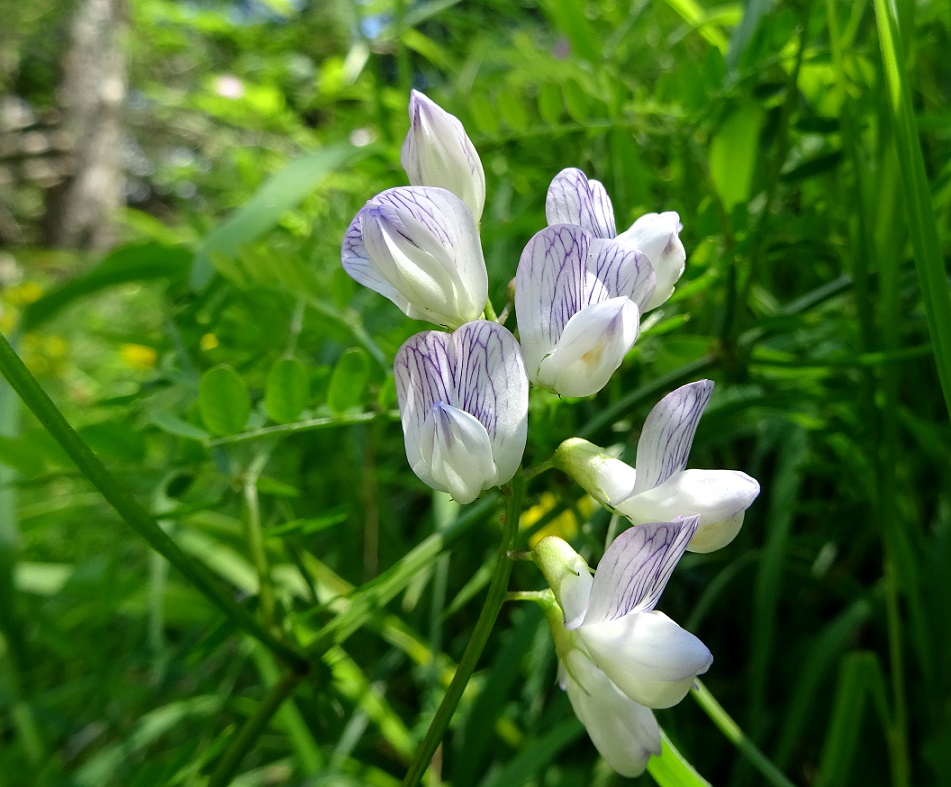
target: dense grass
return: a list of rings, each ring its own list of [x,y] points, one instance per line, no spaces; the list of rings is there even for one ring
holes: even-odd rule
[[[706,642],[716,658],[700,693],[657,717],[683,758],[712,784],[951,785],[951,465],[951,317],[947,265],[951,208],[951,19],[943,3],[813,2],[706,7],[681,0],[647,4],[547,0],[515,13],[508,3],[397,5],[377,39],[353,41],[351,56],[319,59],[314,126],[294,133],[308,147],[250,196],[235,184],[236,214],[179,206],[167,225],[131,215],[125,245],[69,283],[56,283],[40,252],[15,251],[28,281],[45,289],[36,301],[23,284],[3,292],[4,332],[85,442],[54,421],[49,433],[74,442],[68,457],[7,387],[0,390],[0,619],[2,626],[0,782],[82,785],[234,784],[394,785],[410,768],[458,663],[473,668],[428,779],[455,786],[621,784],[598,758],[555,681],[555,655],[543,618],[531,604],[505,603],[479,662],[465,654],[493,577],[510,569],[509,590],[538,590],[544,581],[531,563],[497,564],[504,500],[495,492],[464,508],[426,489],[406,465],[390,363],[401,342],[424,327],[347,278],[339,268],[339,240],[352,215],[376,192],[405,182],[398,163],[410,87],[421,88],[464,122],[485,163],[489,191],[482,232],[494,306],[500,312],[523,244],[544,224],[544,190],[560,168],[576,165],[606,184],[621,227],[648,210],[678,210],[689,263],[675,295],[653,318],[607,389],[591,399],[570,402],[534,391],[525,468],[539,467],[563,439],[576,435],[633,452],[643,418],[660,396],[683,382],[710,376],[717,384],[691,454],[691,466],[745,469],[763,485],[737,540],[717,553],[685,557],[664,595],[662,609]],[[611,521],[567,477],[549,470],[527,480],[518,550],[543,523],[597,560]],[[41,400],[5,349],[1,367],[31,405]],[[694,784],[666,760],[643,783]]]

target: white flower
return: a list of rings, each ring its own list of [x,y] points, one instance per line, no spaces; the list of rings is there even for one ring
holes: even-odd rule
[[[707,671],[713,658],[701,641],[654,608],[674,568],[697,527],[697,517],[681,521],[648,524],[625,531],[609,546],[593,578],[586,563],[567,543],[556,537],[544,538],[534,549],[534,559],[545,575],[560,609],[547,610],[559,659],[559,681],[596,746],[611,767],[623,775],[632,776],[642,773],[651,755],[660,753],[660,732],[649,708],[663,708],[676,704],[687,694],[696,676]]]
[[[342,266],[353,279],[391,300],[409,317],[454,327],[480,317],[487,301],[488,280],[477,228],[471,212],[458,197],[444,189],[427,187],[398,187],[383,192],[367,202],[348,227],[341,249]]]
[[[699,527],[687,549],[696,552],[710,552],[731,542],[741,528],[745,512],[759,494],[760,488],[757,481],[744,472],[731,470],[686,470],[686,464],[698,423],[712,393],[713,381],[704,380],[683,386],[664,397],[652,410],[646,420],[637,445],[636,470],[620,460],[610,456],[597,446],[578,438],[565,441],[555,453],[554,464],[565,471],[600,502],[625,516],[636,526],[648,522],[672,520],[676,516],[699,515]]]
[[[485,178],[482,163],[461,122],[415,89],[411,94],[409,106],[410,127],[401,150],[401,163],[413,186],[433,186],[446,189],[457,195],[469,208],[477,222],[481,219],[485,200]]]
[[[472,502],[483,490],[508,482],[519,466],[526,441],[527,427],[528,383],[518,343],[509,331],[496,323],[480,320],[465,324],[451,334],[431,330],[411,337],[398,351],[393,365],[408,461],[418,477],[432,488],[448,493],[460,503]]]
[[[529,376],[534,383],[566,396],[589,396],[603,388],[637,338],[641,310],[654,291],[654,273],[645,256],[633,249],[625,249],[614,241],[598,239],[582,227],[564,224],[543,229],[530,240],[522,253],[516,276],[515,305],[521,341]]]
[[[618,235],[611,202],[601,182],[590,180],[579,169],[567,168],[556,175],[549,187],[546,202],[546,214],[549,225],[568,223],[588,229],[596,238],[615,239],[626,248],[636,249],[646,255],[655,271],[656,279],[656,290],[641,311],[655,309],[669,298],[685,267],[686,254],[678,235],[682,227],[677,212],[652,213],[639,217],[629,229]]]

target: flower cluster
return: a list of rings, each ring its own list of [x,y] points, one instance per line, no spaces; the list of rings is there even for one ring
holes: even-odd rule
[[[430,330],[411,337],[395,354],[394,373],[408,461],[420,480],[466,504],[488,489],[508,482],[518,470],[526,443],[529,383],[567,397],[592,396],[606,385],[637,339],[642,315],[667,301],[686,265],[678,213],[647,213],[618,235],[611,202],[602,184],[576,169],[564,169],[553,178],[546,199],[547,224],[524,246],[515,275],[514,303],[519,339],[486,312],[488,281],[478,228],[486,200],[483,166],[460,121],[414,90],[409,104],[410,126],[400,158],[411,185],[389,189],[370,199],[349,224],[341,249],[342,264],[351,277],[390,300],[408,316],[454,330]],[[635,524],[610,544],[593,578],[585,561],[560,538],[543,538],[532,555],[551,587],[546,604],[559,656],[559,681],[599,751],[619,774],[637,775],[660,749],[660,732],[651,710],[677,704],[713,660],[703,643],[653,608],[684,550],[708,552],[731,541],[759,490],[756,480],[736,470],[686,470],[689,449],[714,385],[706,380],[686,385],[665,397],[648,415],[637,447],[636,470],[588,441],[573,438],[561,444],[551,463],[569,474],[594,498]]]

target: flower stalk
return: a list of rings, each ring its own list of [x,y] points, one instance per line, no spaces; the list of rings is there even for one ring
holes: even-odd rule
[[[511,481],[502,488],[506,503],[503,524],[503,533],[495,565],[483,607],[465,651],[459,663],[454,676],[403,780],[402,787],[414,787],[419,784],[431,762],[466,687],[477,665],[507,595],[507,587],[513,564],[508,554],[514,546],[523,505],[524,481],[520,472],[516,472]]]

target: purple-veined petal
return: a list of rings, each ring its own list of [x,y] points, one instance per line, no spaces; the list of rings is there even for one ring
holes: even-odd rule
[[[565,676],[564,686],[575,714],[585,727],[597,750],[613,770],[625,777],[633,777],[641,774],[645,769],[650,756],[661,754],[661,739],[659,727],[653,714],[649,709],[634,702],[626,696],[578,649],[569,652],[563,669]]]
[[[608,296],[628,296],[642,313],[654,293],[656,277],[648,258],[641,252],[627,248],[612,240],[593,239],[589,251],[587,264],[597,280],[602,283]]]
[[[589,180],[581,170],[574,168],[567,168],[558,173],[550,184],[546,199],[546,216],[549,226],[556,224],[572,224],[577,225],[591,232],[596,238],[613,239],[616,234],[616,226],[611,202],[602,184],[595,180]]]
[[[482,163],[461,122],[415,89],[411,94],[409,106],[410,127],[401,150],[401,163],[413,186],[432,186],[446,189],[457,195],[469,208],[477,222],[481,219],[485,198],[485,178]]]
[[[639,328],[639,314],[636,304],[624,295],[584,307],[570,318],[557,344],[547,356],[541,360],[535,378],[536,382],[565,396],[588,396],[602,390],[636,340]]]
[[[482,467],[483,489],[509,481],[517,469],[526,442],[528,385],[517,342],[509,331],[496,323],[478,320],[466,324],[452,334],[430,331],[413,336],[398,350],[394,363],[394,372],[408,461],[422,481],[435,488],[450,491],[457,500],[470,496],[468,476],[458,465],[448,447],[482,444],[473,431],[465,429],[460,415],[447,421],[441,408],[452,408],[466,414],[482,426],[495,470],[491,475],[483,464],[484,452],[472,456],[471,465]],[[445,427],[443,434],[454,437],[437,452],[433,442],[439,424]],[[459,476],[455,491],[449,490],[449,470]],[[443,413],[436,418],[434,408]],[[439,467],[447,468],[441,476]]]
[[[429,486],[434,486],[434,480],[422,453],[421,440],[424,425],[437,402],[452,404],[454,385],[452,370],[454,363],[448,352],[448,335],[437,331],[429,331],[414,335],[403,344],[396,354],[394,362],[394,374],[407,458],[414,471]]]
[[[499,324],[483,320],[477,320],[464,325],[451,335],[451,354],[454,359],[454,405],[470,413],[486,427],[498,472],[497,484],[507,483],[514,475],[521,461],[526,442],[529,386],[521,350],[517,341],[510,331]]]
[[[612,242],[594,239],[589,232],[577,226],[562,224],[543,229],[530,240],[522,253],[516,276],[515,304],[522,345],[529,377],[535,381],[543,359],[551,354],[561,339],[569,321],[585,307],[624,295],[634,303],[653,287],[653,272],[643,255],[622,249]]]
[[[460,325],[481,315],[487,296],[487,276],[476,224],[471,212],[459,198],[444,189],[427,187],[400,187],[385,191],[368,201],[348,227],[341,250],[341,257],[345,270],[357,281],[387,297],[409,316],[451,326]]]
[[[684,271],[686,254],[678,234],[682,227],[677,212],[665,212],[648,214],[637,219],[632,226],[617,238],[619,242],[638,249],[648,257],[656,273],[656,289],[651,299],[645,304],[644,311],[653,309],[665,302],[673,292],[676,283]]]
[[[435,483],[430,485],[439,490],[448,492],[457,502],[465,504],[473,501],[483,490],[496,484],[498,475],[486,429],[476,418],[464,411],[442,403],[437,403],[424,423],[420,440],[420,453],[426,470]]]
[[[637,494],[660,485],[674,474],[685,468],[697,426],[712,393],[713,381],[702,380],[680,387],[663,398],[651,411],[647,417],[637,445],[636,477],[632,494]],[[690,514],[695,512],[686,511],[678,513]]]
[[[635,613],[618,619],[580,627],[577,632],[593,660],[618,687],[624,694],[636,702],[651,708],[667,708],[680,701],[690,689],[696,676],[707,671],[712,663],[712,655],[700,640],[659,611]]]
[[[697,529],[699,518],[694,516],[681,521],[655,522],[629,528],[618,536],[607,549],[597,568],[582,627],[653,609],[660,597],[675,567]]]
[[[688,548],[691,552],[710,552],[732,541],[742,525],[743,514],[759,494],[760,488],[756,480],[741,471],[691,469],[676,473],[661,485],[632,496],[614,507],[636,525],[645,522],[672,519],[677,516],[699,515],[699,527]]]

